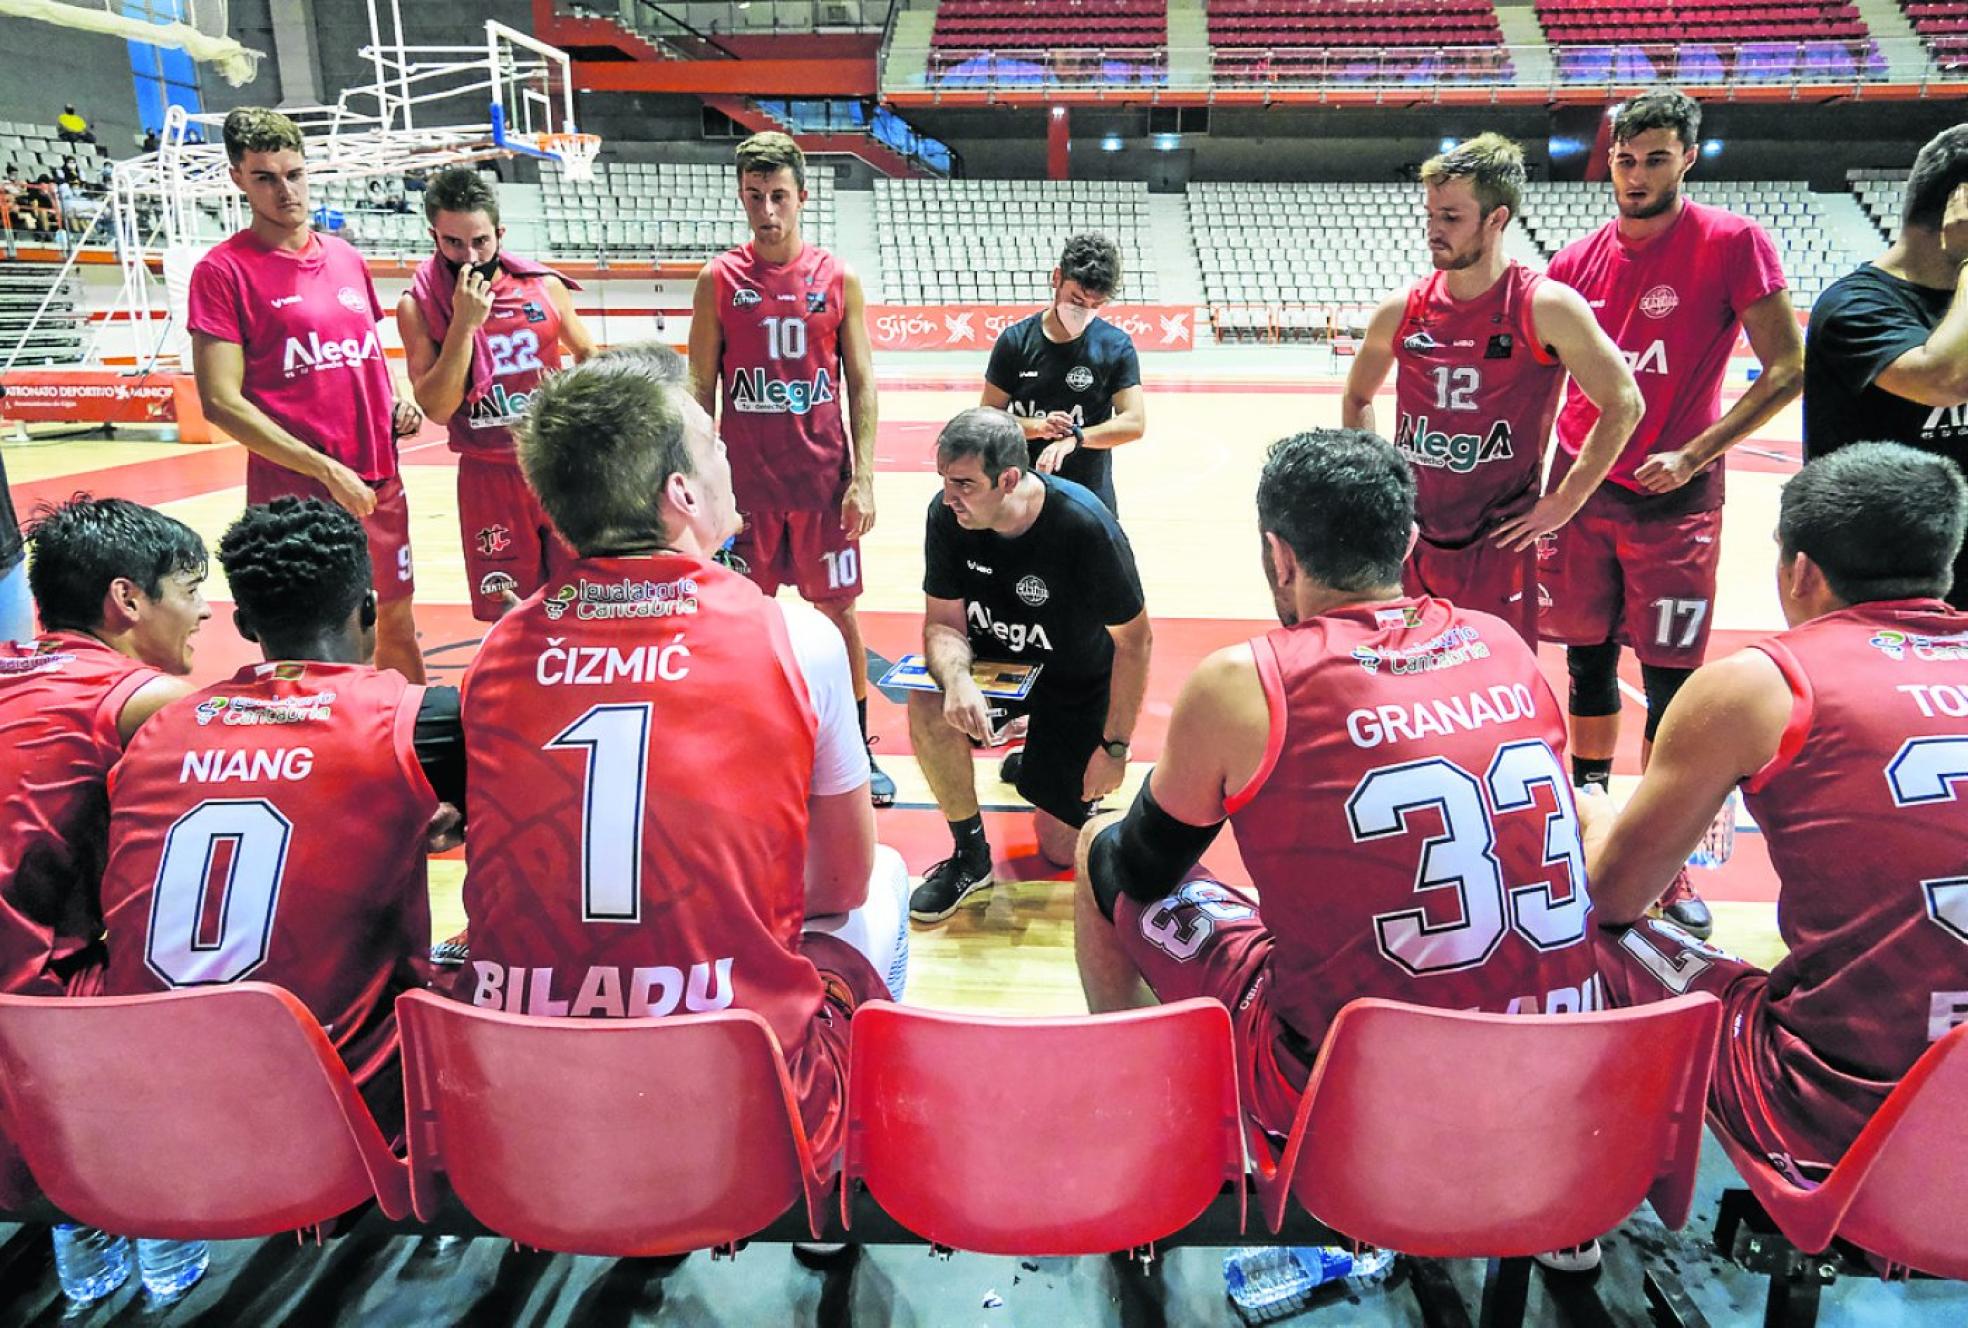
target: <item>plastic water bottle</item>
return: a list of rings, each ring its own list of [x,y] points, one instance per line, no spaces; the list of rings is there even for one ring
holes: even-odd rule
[[[209,1245],[203,1240],[182,1241],[145,1238],[138,1241],[137,1255],[142,1281],[151,1296],[161,1301],[174,1299],[196,1284],[206,1271],[210,1260]]]
[[[1688,866],[1714,869],[1727,864],[1732,856],[1735,837],[1736,817],[1739,793],[1732,789],[1699,844],[1688,860]]]
[[[1289,1247],[1269,1246],[1235,1248],[1225,1256],[1224,1267],[1227,1294],[1242,1318],[1249,1323],[1267,1322],[1293,1313],[1307,1305],[1319,1287],[1343,1279],[1357,1292],[1383,1283],[1391,1273],[1396,1253],[1374,1248],[1357,1255],[1340,1247]]]
[[[75,1305],[87,1305],[106,1297],[120,1287],[128,1278],[132,1264],[130,1243],[126,1237],[112,1235],[96,1228],[74,1224],[58,1224],[52,1230],[57,1275],[65,1296]]]

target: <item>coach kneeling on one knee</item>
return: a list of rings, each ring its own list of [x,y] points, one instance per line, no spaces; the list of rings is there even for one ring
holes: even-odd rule
[[[944,488],[927,513],[924,648],[927,668],[942,691],[910,694],[910,733],[923,773],[953,833],[954,853],[928,870],[911,898],[912,919],[926,924],[949,918],[964,898],[993,884],[992,861],[977,801],[972,749],[1017,716],[1028,716],[1030,728],[1014,786],[1035,807],[1040,853],[1062,867],[1072,861],[1075,834],[1101,798],[1120,787],[1145,687],[1152,636],[1130,545],[1108,509],[1081,485],[1029,470],[1023,432],[1009,413],[981,406],[958,414],[938,436],[937,466]],[[985,698],[971,671],[979,659],[1037,666],[1030,692],[1016,701]]]

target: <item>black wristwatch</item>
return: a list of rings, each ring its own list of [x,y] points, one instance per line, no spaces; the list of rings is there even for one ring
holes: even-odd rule
[[[1083,446],[1085,439],[1084,431],[1081,425],[1076,422],[1069,424],[1071,434],[1075,441],[1077,446]]]
[[[1110,758],[1120,761],[1126,761],[1129,757],[1131,749],[1129,741],[1108,739],[1103,736],[1102,749]]]

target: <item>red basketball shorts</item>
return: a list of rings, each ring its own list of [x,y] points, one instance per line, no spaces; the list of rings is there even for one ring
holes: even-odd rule
[[[457,499],[464,558],[473,617],[480,622],[496,621],[506,609],[506,591],[524,600],[566,569],[575,559],[574,552],[556,531],[515,461],[461,455],[458,462]]]
[[[1515,627],[1528,643],[1536,645],[1538,624],[1535,549],[1515,553],[1489,542],[1487,537],[1462,548],[1444,548],[1419,539],[1403,568],[1403,589],[1410,596],[1425,595],[1447,600],[1459,607],[1496,615]]]
[[[1796,1177],[1829,1166],[1843,1150],[1819,1136],[1826,1132],[1811,1127],[1807,1113],[1767,1068],[1778,1063],[1773,1044],[1778,1034],[1767,1008],[1769,973],[1696,938],[1665,919],[1646,918],[1626,929],[1598,931],[1595,944],[1609,1004],[1625,1008],[1695,992],[1713,993],[1723,1004],[1723,1018],[1709,1090],[1709,1112],[1733,1139]]]
[[[862,589],[859,542],[846,537],[838,510],[816,512],[747,513],[745,529],[738,535],[734,551],[747,564],[749,577],[768,595],[775,594],[781,585],[794,584],[802,598],[813,604],[854,600]]]
[[[801,952],[818,968],[825,990],[825,999],[809,1024],[805,1043],[787,1059],[789,1073],[815,1160],[823,1163],[834,1155],[845,1141],[845,1104],[851,1020],[854,1010],[867,1001],[891,999],[887,986],[866,957],[850,945],[830,935],[808,931],[801,935]]]
[[[399,475],[372,484],[377,506],[362,520],[372,564],[372,582],[380,602],[406,601],[415,593],[406,499]],[[246,496],[248,505],[263,504],[281,496],[316,497],[333,505],[334,500],[324,485],[294,472],[250,456],[246,475]]]
[[[1543,638],[1568,645],[1589,646],[1615,639],[1631,646],[1643,664],[1682,669],[1697,668],[1703,661],[1711,627],[1719,564],[1722,515],[1720,509],[1657,518],[1591,504],[1540,546],[1539,578],[1549,601],[1539,624]]]
[[[1204,877],[1195,877],[1164,900],[1145,905],[1123,894],[1114,904],[1114,923],[1120,944],[1158,999],[1164,1002],[1200,997],[1218,1000],[1231,1012],[1240,1093],[1246,1114],[1257,1126],[1280,1138],[1288,1134],[1310,1068],[1280,1044],[1283,1027],[1273,1013],[1268,997],[1268,961],[1274,940],[1258,919],[1255,902],[1238,890]],[[1325,1030],[1299,1030],[1309,1039]]]

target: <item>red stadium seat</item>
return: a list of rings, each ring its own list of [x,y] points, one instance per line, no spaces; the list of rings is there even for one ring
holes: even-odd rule
[[[1894,1263],[1936,1276],[1968,1280],[1968,1138],[1968,1123],[1961,1106],[1968,1098],[1968,1024],[1952,1030],[1926,1051],[1893,1091],[1828,1176],[1816,1187],[1799,1187],[1717,1127],[1715,1132],[1751,1192],[1788,1241],[1807,1254],[1821,1252],[1837,1237]]]
[[[42,1191],[69,1217],[107,1230],[171,1239],[234,1239],[259,1237],[323,1224],[374,1197],[387,1217],[401,1218],[409,1209],[405,1169],[391,1152],[333,1048],[307,1009],[283,988],[244,982],[153,995],[59,999],[0,996],[0,1098],[11,1133]]]
[[[728,1246],[763,1229],[803,1197],[814,1236],[820,1233],[827,1184],[810,1151],[778,1043],[764,1019],[747,1010],[648,1019],[586,1020],[515,1015],[480,1009],[424,991],[399,996],[396,1009],[403,1034],[412,1201],[418,1217],[429,1221],[442,1207],[441,1173],[464,1206],[487,1227],[522,1244],[553,1251],[621,1257],[653,1256]]]
[[[1071,1018],[996,1018],[929,1012],[876,1001],[857,1010],[852,1027],[847,1154],[842,1185],[843,1222],[848,1220],[853,1181],[861,1180],[888,1216],[935,1244],[981,1253],[1042,1256],[1103,1254],[1152,1244],[1198,1218],[1230,1179],[1241,1192],[1244,1164],[1229,1015],[1220,1002],[1192,1000],[1125,1014]],[[960,1147],[951,1147],[953,1125],[959,1125]]]
[[[1430,1009],[1377,999],[1358,999],[1341,1009],[1317,1058],[1280,1160],[1256,1143],[1259,1192],[1271,1230],[1278,1231],[1292,1193],[1316,1219],[1353,1239],[1420,1257],[1514,1259],[1581,1244],[1619,1226],[1645,1197],[1670,1230],[1684,1225],[1692,1201],[1706,1096],[1722,1009],[1714,996],[1699,994],[1629,1010],[1531,1017]],[[1492,1291],[1521,1307],[1527,1264],[1496,1269]]]

